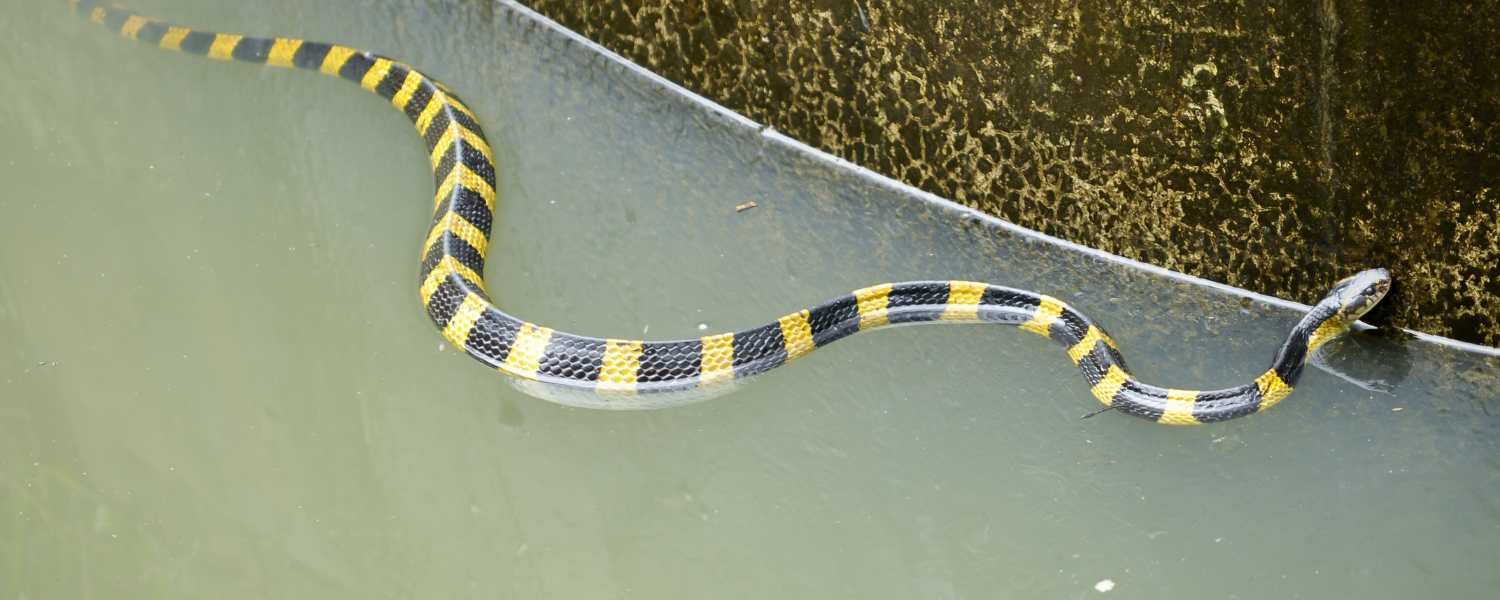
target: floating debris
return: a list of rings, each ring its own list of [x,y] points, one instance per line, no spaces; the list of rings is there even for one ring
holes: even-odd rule
[[[1103,579],[1095,584],[1094,589],[1099,592],[1103,593],[1111,591],[1115,587],[1115,583],[1110,579]]]
[[[754,201],[748,201],[743,203],[739,204],[735,207],[736,212],[743,212],[750,209],[756,208],[759,205]]]
[[[1393,412],[1400,412],[1404,410],[1404,407],[1394,407],[1390,410]]]

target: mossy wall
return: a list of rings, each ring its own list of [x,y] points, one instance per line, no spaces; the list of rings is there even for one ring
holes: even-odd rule
[[[1500,1],[1435,3],[1321,2],[1049,2],[830,0],[529,0],[532,7],[668,78],[805,142],[932,192],[1031,228],[1121,255],[1273,295],[1312,303],[1334,281],[1362,267],[1389,266],[1399,285],[1383,312],[1395,325],[1500,346],[1500,17]]]

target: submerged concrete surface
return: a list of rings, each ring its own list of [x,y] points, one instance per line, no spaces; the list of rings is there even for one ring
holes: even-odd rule
[[[1260,6],[1145,1],[1003,5],[979,0],[896,2],[876,0],[739,0],[735,2],[529,0],[532,7],[656,72],[787,134],[913,185],[1034,229],[1124,256],[1276,296],[1312,303],[1336,280],[1360,268],[1384,264],[1395,271],[1400,285],[1382,312],[1393,324],[1483,344],[1500,345],[1500,78],[1500,2],[1416,4],[1274,2]]]

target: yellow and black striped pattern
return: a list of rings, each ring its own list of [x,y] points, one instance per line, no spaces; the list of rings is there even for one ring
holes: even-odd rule
[[[1143,384],[1130,376],[1115,341],[1098,325],[1056,298],[1025,291],[968,281],[924,281],[875,285],[750,330],[675,341],[601,339],[569,334],[515,318],[494,306],[481,278],[495,211],[496,196],[494,154],[474,114],[450,89],[402,62],[348,47],[286,38],[264,38],[192,30],[86,0],[71,0],[76,10],[128,39],[211,58],[315,71],[349,80],[386,99],[411,120],[428,149],[435,188],[431,224],[421,249],[419,299],[445,339],[490,367],[526,381],[586,392],[601,399],[595,407],[635,407],[628,397],[709,387],[765,372],[851,334],[893,324],[936,321],[989,322],[1013,325],[1063,344],[1071,361],[1082,371],[1094,396],[1107,406],[1164,424],[1185,425],[1232,418],[1274,406],[1291,392],[1307,353],[1346,329],[1384,294],[1389,280],[1384,270],[1371,270],[1345,280],[1293,330],[1272,368],[1252,383],[1218,391],[1166,389]]]

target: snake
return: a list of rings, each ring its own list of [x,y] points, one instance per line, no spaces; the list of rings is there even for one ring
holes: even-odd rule
[[[851,334],[904,323],[971,322],[1010,325],[1059,343],[1085,378],[1092,396],[1109,409],[1166,425],[1191,425],[1227,420],[1267,410],[1291,395],[1310,353],[1346,331],[1386,295],[1392,275],[1383,268],[1365,269],[1341,280],[1293,326],[1268,369],[1250,382],[1218,390],[1174,389],[1145,384],[1130,374],[1116,341],[1095,321],[1056,298],[1040,293],[973,281],[913,281],[872,285],[747,330],[669,341],[600,338],[567,333],[518,318],[497,308],[482,276],[497,202],[495,154],[473,110],[450,88],[406,63],[348,46],[281,37],[256,37],[191,29],[93,0],[68,0],[76,12],[127,39],[212,59],[312,71],[348,80],[386,100],[412,122],[426,146],[435,188],[431,221],[421,248],[418,293],[424,310],[449,344],[542,398],[580,407],[610,409],[653,408],[671,404],[661,398],[714,394],[734,383],[784,365]]]

